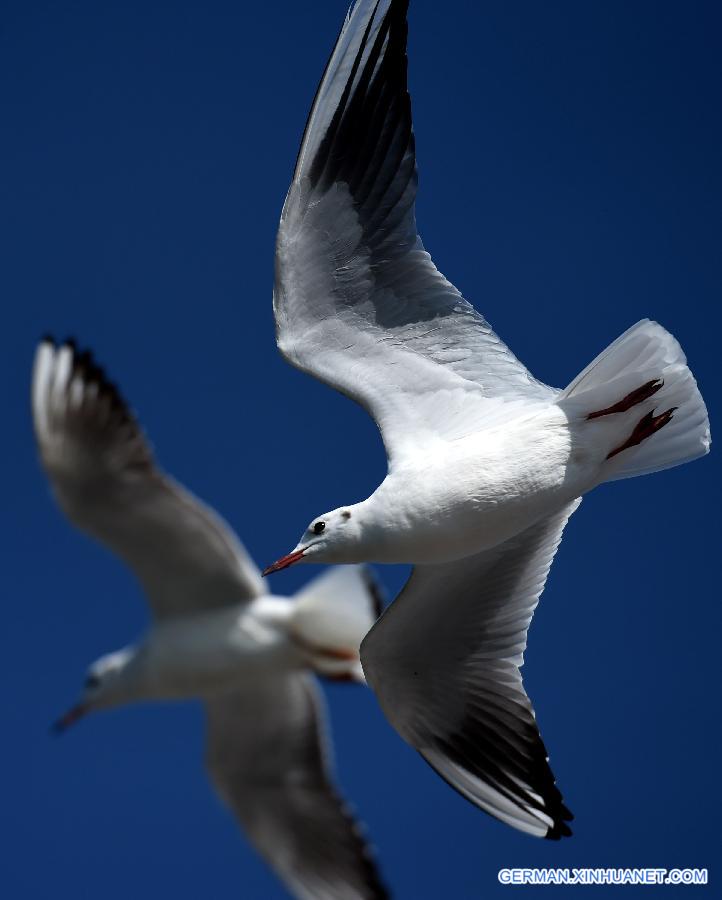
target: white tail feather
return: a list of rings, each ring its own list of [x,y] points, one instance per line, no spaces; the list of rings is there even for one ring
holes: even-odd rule
[[[302,645],[309,651],[310,662],[320,674],[338,678],[349,677],[359,681],[365,681],[359,660],[359,649],[361,642],[380,614],[382,593],[370,569],[362,565],[335,566],[305,586],[294,598],[291,627]]]
[[[569,416],[578,417],[607,408],[648,382],[660,380],[663,385],[644,402],[624,414],[623,424],[638,420],[653,410],[657,415],[674,408],[670,422],[637,445],[611,456],[604,465],[603,480],[614,480],[646,474],[679,465],[705,455],[710,448],[710,429],[706,407],[679,343],[658,323],[643,319],[624,333],[598,356],[562,393],[557,401]]]

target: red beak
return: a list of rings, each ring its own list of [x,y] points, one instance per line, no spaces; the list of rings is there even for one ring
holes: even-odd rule
[[[52,732],[59,734],[63,732],[69,727],[75,723],[85,715],[89,708],[84,703],[79,703],[70,709],[54,723],[51,727]]]
[[[286,555],[263,570],[262,574],[264,577],[274,572],[285,569],[297,562],[304,556],[305,549],[301,549]]]

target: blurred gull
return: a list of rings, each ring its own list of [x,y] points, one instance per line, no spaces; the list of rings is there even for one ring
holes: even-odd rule
[[[144,587],[155,622],[141,642],[101,658],[89,670],[82,700],[55,724],[60,731],[90,711],[141,700],[200,697],[204,702],[208,719],[207,767],[212,781],[254,845],[295,896],[309,900],[371,900],[387,896],[360,828],[335,789],[323,700],[311,672],[342,680],[363,680],[358,658],[359,643],[379,613],[379,590],[364,567],[334,568],[311,582],[293,600],[269,595],[256,567],[226,522],[157,468],[149,446],[131,410],[88,353],[78,354],[71,342],[58,347],[46,339],[37,348],[32,387],[33,417],[41,458],[60,506],[72,522],[116,552],[132,569]]]
[[[378,423],[388,456],[388,476],[370,498],[315,518],[294,550],[266,570],[266,574],[300,561],[412,563],[416,566],[404,589],[365,639],[360,652],[365,674],[390,722],[454,788],[487,812],[530,834],[555,838],[569,834],[570,813],[556,787],[520,673],[530,622],[566,523],[583,495],[599,483],[661,470],[704,455],[709,449],[709,426],[705,407],[678,343],[663,327],[646,319],[629,329],[562,391],[543,385],[519,362],[482,317],[435,267],[417,232],[415,218],[417,176],[406,61],[407,0],[359,0],[350,11],[327,66],[307,124],[278,231],[274,301],[278,346],[287,361],[359,402]],[[453,141],[464,135],[441,116],[436,124]],[[475,172],[460,172],[461,179],[474,180]]]

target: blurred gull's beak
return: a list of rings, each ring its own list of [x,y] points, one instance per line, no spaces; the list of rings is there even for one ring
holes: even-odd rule
[[[61,734],[69,727],[75,723],[80,719],[88,712],[88,705],[83,703],[78,703],[72,707],[63,715],[59,719],[55,721],[51,727],[51,731],[56,734]]]
[[[274,572],[287,568],[300,560],[304,555],[306,548],[296,550],[284,556],[263,570],[262,574],[264,577]]]

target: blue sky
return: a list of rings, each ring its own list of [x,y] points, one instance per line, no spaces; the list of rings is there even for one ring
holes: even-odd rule
[[[285,896],[218,805],[204,777],[202,711],[194,704],[130,708],[90,718],[60,740],[48,736],[48,724],[75,697],[88,662],[134,638],[148,621],[142,597],[128,572],[110,555],[65,526],[36,463],[27,400],[33,344],[42,333],[73,334],[97,352],[141,416],[165,467],[228,517],[260,564],[287,552],[313,514],[368,496],[384,474],[385,458],[375,426],[359,407],[284,364],[275,350],[271,302],[274,233],[309,104],[345,11],[343,2],[241,4],[225,2],[64,3],[6,0],[0,23],[0,207],[3,441],[4,625],[0,634],[3,692],[4,848],[0,892],[9,898],[73,897],[273,898]],[[680,338],[716,423],[719,402],[722,170],[720,6],[713,2],[489,2],[412,0],[410,70],[420,168],[419,227],[436,261],[539,378],[563,386],[619,333],[643,316],[655,317]],[[718,883],[720,782],[718,461],[713,455],[671,472],[603,487],[587,498],[567,532],[531,630],[525,677],[559,785],[576,816],[574,838],[557,844],[534,840],[492,821],[449,790],[386,724],[370,692],[339,685],[329,690],[341,783],[373,834],[387,881],[399,898],[487,898],[507,895],[495,878],[501,866],[707,866]],[[274,576],[273,590],[290,594],[314,573],[302,567]],[[381,572],[391,596],[403,583],[403,568]]]

